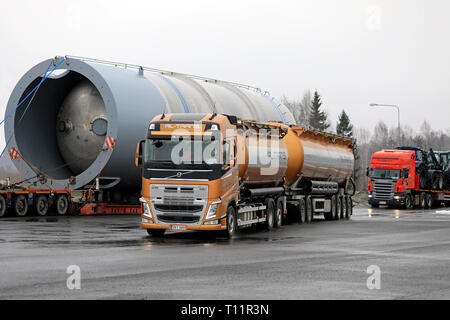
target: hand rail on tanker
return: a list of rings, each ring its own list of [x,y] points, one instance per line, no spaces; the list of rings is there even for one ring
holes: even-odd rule
[[[289,127],[295,131],[299,136],[305,134],[313,136],[322,136],[326,138],[329,138],[334,144],[335,142],[340,141],[348,145],[353,148],[355,143],[355,139],[353,138],[335,134],[318,130],[310,127],[306,127],[295,125],[290,125]]]
[[[244,88],[249,90],[252,89],[265,95],[270,96],[269,92],[261,90],[260,88],[235,82],[225,81],[207,77],[194,75],[190,74],[176,72],[160,69],[148,67],[140,66],[140,65],[124,63],[85,57],[78,56],[66,55],[65,58],[75,59],[87,62],[92,62],[102,64],[111,65],[117,67],[122,67],[126,69],[131,68],[131,69],[144,70],[162,74],[177,75],[199,80],[207,82],[222,83],[229,84],[237,87]]]

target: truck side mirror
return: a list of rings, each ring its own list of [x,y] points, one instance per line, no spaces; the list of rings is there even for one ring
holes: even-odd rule
[[[369,177],[369,167],[367,167],[366,170],[366,176]]]
[[[142,140],[138,142],[136,150],[135,159],[135,163],[136,167],[141,167],[142,165],[142,153],[143,145],[145,141],[146,140]]]

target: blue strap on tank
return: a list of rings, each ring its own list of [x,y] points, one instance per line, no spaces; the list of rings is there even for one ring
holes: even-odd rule
[[[283,124],[286,124],[286,121],[284,116],[281,111],[281,110],[277,104],[271,99],[266,95],[260,92],[259,92],[261,95],[262,96],[268,100],[274,107],[274,108],[277,112],[280,117],[281,121],[282,119]]]
[[[162,75],[161,74],[157,74],[160,78],[167,82],[173,89],[177,95],[184,109],[185,113],[190,113],[188,105],[185,100],[183,96],[174,83]]]
[[[40,81],[38,85],[37,85],[27,94],[25,98],[22,99],[13,110],[10,111],[6,116],[0,123],[0,125],[4,123],[23,103],[27,100],[30,95],[34,93],[47,78],[61,65],[64,60],[65,62],[65,58],[63,58],[48,74],[48,69],[47,69],[45,77]]]

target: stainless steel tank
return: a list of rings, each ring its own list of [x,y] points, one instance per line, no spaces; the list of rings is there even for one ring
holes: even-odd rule
[[[53,68],[64,58],[58,57],[40,63],[25,73],[14,89],[9,99],[6,114],[13,113],[5,124],[5,134],[8,150],[15,146],[26,161],[17,159],[13,162],[19,170],[21,165],[23,178],[28,179],[43,171],[48,177],[48,184],[54,188],[78,189],[91,183],[100,174],[102,187],[124,190],[139,190],[140,172],[134,165],[135,144],[145,135],[148,123],[156,115],[162,113],[205,113],[212,112],[232,114],[245,119],[253,119],[262,122],[273,120],[293,124],[294,118],[288,109],[267,94],[253,88],[227,82],[129,65],[118,64],[83,58],[67,57],[58,68],[39,88],[30,105],[26,108],[30,98],[14,112],[14,108],[42,79],[48,67]],[[109,136],[117,140],[113,149],[105,148],[105,141]],[[37,182],[38,187],[44,187]]]

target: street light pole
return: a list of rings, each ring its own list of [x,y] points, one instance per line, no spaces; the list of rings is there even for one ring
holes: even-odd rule
[[[369,105],[372,107],[380,107],[384,106],[389,107],[393,107],[397,109],[398,117],[398,144],[400,147],[401,143],[401,139],[400,122],[400,110],[398,106],[397,105],[381,104],[377,104],[373,103]]]

